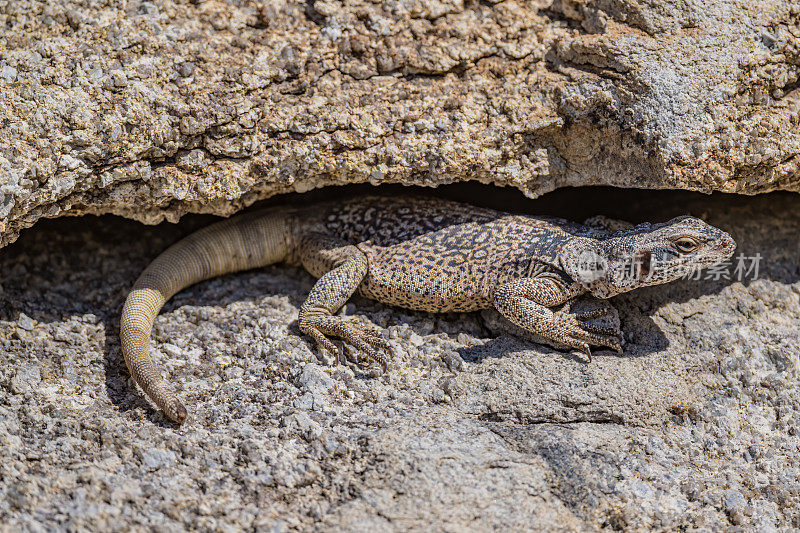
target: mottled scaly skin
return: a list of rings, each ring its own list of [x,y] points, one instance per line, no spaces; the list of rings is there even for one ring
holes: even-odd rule
[[[693,217],[684,217],[662,224],[636,226],[596,216],[582,224],[551,218],[514,215],[433,198],[411,196],[398,198],[372,196],[299,208],[280,208],[244,215],[209,226],[171,246],[151,263],[135,284],[125,304],[120,325],[123,354],[134,379],[172,421],[183,423],[188,413],[154,365],[147,350],[153,322],[162,305],[175,293],[193,283],[229,272],[254,268],[282,261],[302,265],[318,279],[299,312],[299,329],[315,340],[320,347],[342,358],[341,350],[330,338],[340,339],[387,369],[389,346],[376,329],[355,318],[335,315],[354,293],[392,305],[429,312],[470,311],[494,307],[511,322],[548,340],[582,350],[591,357],[590,345],[608,347],[621,351],[621,331],[588,322],[608,312],[608,308],[585,314],[570,313],[570,302],[585,292],[604,299],[638,287],[673,281],[695,269],[721,262],[731,256],[736,245],[728,234]]]

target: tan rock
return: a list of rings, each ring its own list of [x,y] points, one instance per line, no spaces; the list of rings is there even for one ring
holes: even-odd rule
[[[346,183],[398,183],[430,186],[469,180],[512,186],[533,197],[562,186],[605,185],[755,193],[779,189],[800,191],[798,113],[800,14],[792,2],[729,0],[694,2],[582,0],[479,2],[266,2],[244,1],[87,3],[65,8],[57,2],[18,0],[0,5],[0,218],[0,246],[43,217],[111,212],[151,224],[192,212],[227,214],[274,194]]]

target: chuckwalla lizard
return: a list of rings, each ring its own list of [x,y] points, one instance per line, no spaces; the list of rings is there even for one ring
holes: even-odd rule
[[[299,311],[299,328],[322,348],[341,358],[341,349],[330,340],[337,337],[386,369],[390,346],[376,329],[355,318],[335,315],[354,293],[388,304],[427,312],[471,311],[495,307],[510,322],[547,340],[581,350],[591,357],[590,346],[599,346],[621,351],[622,335],[618,329],[590,322],[611,311],[607,308],[579,314],[569,311],[574,299],[585,292],[604,299],[639,287],[671,282],[697,269],[720,263],[732,255],[736,245],[729,234],[688,215],[665,223],[633,225],[599,216],[580,224],[556,218],[515,215],[435,198],[369,196],[299,207],[273,208],[234,217],[199,230],[174,244],[158,256],[139,277],[125,303],[121,320],[121,341],[124,358],[133,378],[172,422],[183,423],[188,412],[160,374],[148,353],[151,329],[161,306],[178,291],[200,281],[227,273],[278,263],[301,264],[318,279]]]

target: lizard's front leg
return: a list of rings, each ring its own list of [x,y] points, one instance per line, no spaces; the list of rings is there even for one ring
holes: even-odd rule
[[[613,328],[591,324],[586,321],[608,314],[608,309],[599,309],[585,313],[570,313],[570,302],[577,295],[568,288],[556,273],[544,272],[531,277],[518,279],[502,285],[495,291],[494,304],[497,310],[513,323],[526,330],[551,340],[581,350],[591,359],[590,345],[605,346],[621,352],[622,333]],[[565,304],[562,309],[554,311],[549,308]]]
[[[308,250],[303,262],[313,274],[319,272],[322,264],[331,260],[333,268],[319,277],[299,311],[299,329],[314,339],[320,349],[324,349],[336,356],[339,362],[343,361],[342,353],[328,337],[337,337],[356,348],[370,359],[379,363],[384,371],[388,368],[388,358],[381,350],[390,351],[391,347],[374,328],[353,317],[334,316],[358,288],[367,272],[368,266],[366,256],[354,246],[343,246],[335,248]]]

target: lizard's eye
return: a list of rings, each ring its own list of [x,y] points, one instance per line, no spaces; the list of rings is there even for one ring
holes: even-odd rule
[[[675,248],[681,252],[686,253],[690,253],[694,251],[698,246],[698,242],[692,238],[688,237],[683,237],[674,241]]]

